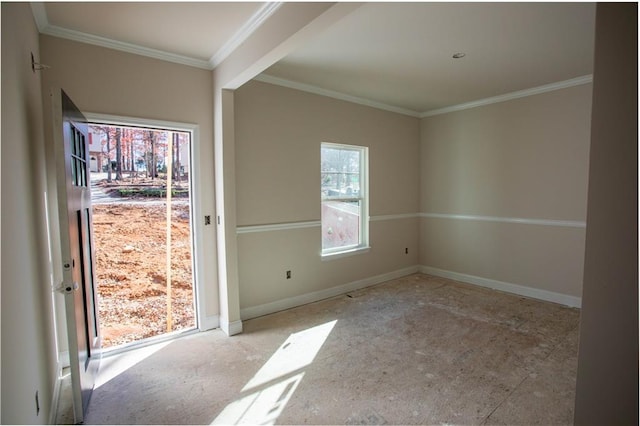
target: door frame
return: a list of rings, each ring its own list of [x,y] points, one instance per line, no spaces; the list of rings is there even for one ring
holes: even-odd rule
[[[203,186],[202,172],[206,163],[202,160],[199,136],[199,126],[195,124],[121,116],[97,113],[83,112],[88,123],[118,126],[146,127],[154,129],[185,132],[191,133],[190,165],[191,169],[190,174],[190,210],[193,276],[195,290],[194,294],[196,307],[196,328],[201,331],[209,330],[218,326],[217,316],[213,318],[206,315],[207,299],[213,299],[217,305],[217,286],[205,286],[204,283],[217,283],[217,255],[215,251],[210,254],[206,251],[205,227],[214,225],[205,225],[203,207],[207,201],[206,196],[207,192]],[[213,199],[213,190],[209,196]],[[153,340],[154,344],[158,340]]]

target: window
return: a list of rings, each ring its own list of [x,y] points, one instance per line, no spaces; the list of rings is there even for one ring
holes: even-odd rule
[[[321,144],[321,212],[322,234],[322,256],[358,251],[368,247],[368,199],[367,176],[368,161],[367,156],[368,151],[366,147],[326,143]]]

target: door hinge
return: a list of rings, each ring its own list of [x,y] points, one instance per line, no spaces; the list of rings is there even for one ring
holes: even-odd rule
[[[68,293],[66,294],[71,293],[76,290],[79,289],[79,285],[76,281],[72,284],[67,284],[61,283],[57,286],[53,288],[53,290],[63,294]]]

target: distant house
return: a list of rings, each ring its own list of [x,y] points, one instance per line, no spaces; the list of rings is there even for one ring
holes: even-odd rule
[[[101,135],[97,135],[92,132],[88,132],[89,140],[90,169],[91,172],[97,172],[102,171],[103,158],[102,147],[102,139]]]

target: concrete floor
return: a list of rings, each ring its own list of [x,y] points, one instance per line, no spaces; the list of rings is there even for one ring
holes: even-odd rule
[[[320,424],[572,424],[578,343],[579,310],[524,298],[426,275],[416,274],[342,296],[244,322],[244,334],[228,338],[219,330],[196,334],[168,342],[105,358],[86,418],[85,424],[233,424],[241,423]],[[60,409],[60,424],[69,419],[68,410]]]

